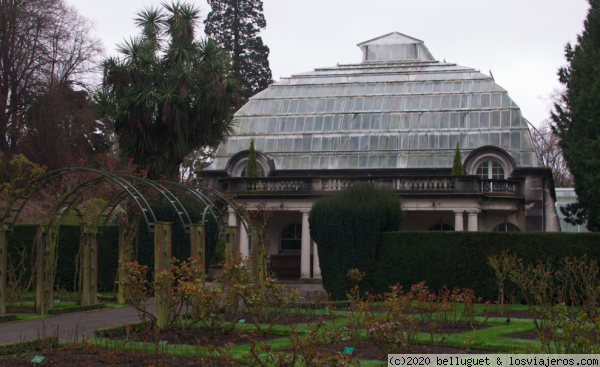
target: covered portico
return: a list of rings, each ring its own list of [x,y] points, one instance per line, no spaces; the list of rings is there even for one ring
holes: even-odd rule
[[[269,218],[267,224],[266,251],[268,262],[278,256],[282,256],[298,258],[299,262],[299,280],[320,282],[321,274],[317,249],[317,245],[310,236],[308,217],[314,201],[280,200],[266,200],[267,207],[273,211],[273,216]],[[251,259],[250,239],[236,212],[228,207],[229,225],[237,227],[239,235],[238,241],[239,245],[238,252]],[[261,202],[248,201],[248,210],[255,210]],[[278,276],[284,272],[275,271]]]

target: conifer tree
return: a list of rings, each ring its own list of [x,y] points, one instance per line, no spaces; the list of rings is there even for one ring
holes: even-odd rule
[[[254,146],[254,140],[252,140],[251,143],[249,151],[249,157],[247,162],[246,175],[248,177],[259,177],[258,165],[257,163],[256,152]]]
[[[459,175],[465,175],[465,172],[462,163],[461,155],[459,147],[459,143],[457,141],[454,158],[452,170],[451,174],[452,176]]]
[[[260,30],[266,28],[266,21],[263,14],[263,0],[207,0],[212,9],[205,21],[205,34],[214,39],[230,54],[232,61],[231,73],[240,82],[244,101],[264,89],[273,82],[268,60],[269,49],[263,42],[259,34]]]
[[[561,101],[555,104],[552,118],[555,124],[553,127],[554,133],[558,135],[567,165],[573,176],[575,183],[575,190],[578,196],[578,202],[565,208],[563,213],[567,215],[567,221],[573,224],[581,224],[587,219],[589,231],[598,231],[600,227],[600,71],[600,0],[588,0],[590,7],[584,25],[583,33],[577,36],[577,43],[574,47],[570,44],[565,45],[565,55],[568,65],[559,69],[558,74],[560,83],[564,85],[566,89]]]

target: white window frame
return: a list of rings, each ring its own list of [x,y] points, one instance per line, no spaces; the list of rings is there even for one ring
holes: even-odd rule
[[[487,158],[478,162],[473,172],[473,174],[477,176],[482,179],[493,179],[493,174],[492,165],[493,163],[497,163],[502,169],[503,173],[503,177],[495,179],[506,179],[506,172],[507,172],[506,168],[502,162],[496,159]],[[486,178],[482,177],[477,173],[480,167],[484,164],[488,166],[488,177]]]

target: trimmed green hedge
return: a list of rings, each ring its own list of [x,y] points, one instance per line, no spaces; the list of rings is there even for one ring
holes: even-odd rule
[[[320,261],[324,288],[334,300],[346,299],[346,292],[352,285],[347,276],[348,270],[357,269],[366,273],[374,263],[376,247],[382,231],[400,230],[404,215],[401,199],[390,192],[373,186],[369,184],[361,184],[346,189],[337,194],[320,198],[313,206],[309,216],[310,236],[319,244],[317,248]]]
[[[11,355],[20,353],[24,353],[32,351],[38,351],[44,348],[58,345],[58,340],[55,336],[49,337],[29,340],[17,342],[2,344],[0,346],[0,355]]]
[[[498,285],[492,269],[487,262],[487,256],[500,253],[505,249],[515,252],[527,264],[533,264],[540,260],[548,258],[556,264],[564,257],[580,257],[587,253],[588,258],[600,260],[600,234],[590,233],[565,233],[535,232],[525,233],[511,232],[507,233],[497,232],[451,232],[431,231],[429,232],[388,232],[382,234],[377,250],[376,260],[370,270],[365,281],[367,287],[379,293],[389,291],[389,286],[398,283],[402,284],[405,291],[409,290],[411,285],[425,280],[428,287],[433,290],[438,290],[443,286],[472,288],[477,296],[488,300],[497,299]]]
[[[114,337],[125,336],[127,332],[128,327],[133,330],[140,329],[144,329],[148,327],[151,323],[150,321],[137,321],[139,322],[128,323],[112,327],[96,329],[94,332],[95,336],[99,338],[108,337]]]
[[[105,304],[103,303],[99,303],[97,304],[84,306],[64,307],[55,308],[48,310],[47,314],[52,315],[59,315],[72,313],[88,311],[92,310],[96,310],[105,308]]]
[[[172,222],[172,256],[180,260],[185,260],[189,258],[190,254],[190,237],[189,233],[185,233],[183,226],[179,218],[170,205],[161,200],[154,204],[152,208],[158,221],[168,222]],[[153,234],[149,233],[145,224],[142,220],[139,227],[139,242],[137,246],[137,259],[141,265],[146,265],[150,268],[149,275],[151,275],[154,268],[154,239]],[[218,224],[211,214],[207,212],[206,217],[208,221],[206,228],[205,241],[206,253],[205,258],[206,264],[210,264],[211,259],[216,246],[218,231]],[[186,210],[193,224],[194,223],[200,223],[203,215],[205,206],[195,198],[181,193],[178,198]]]
[[[68,290],[74,290],[75,260],[80,245],[81,235],[80,225],[62,225],[60,229],[58,244],[58,262],[56,272],[55,285]],[[97,238],[98,242],[98,291],[114,291],[118,268],[118,238],[119,230],[118,226],[108,226],[102,228]],[[172,233],[172,255],[182,261],[190,257],[190,245],[189,234],[185,233],[182,225],[174,211],[169,205],[160,202],[153,207],[158,221],[173,222]],[[38,225],[16,225],[13,230],[7,234],[8,256],[18,262],[18,249],[24,246],[26,250],[25,268],[29,269],[33,267],[31,256]],[[143,220],[140,226],[139,243],[133,245],[137,250],[137,259],[141,264],[150,266],[150,274],[154,266],[154,242],[153,235],[149,233]],[[182,194],[180,200],[188,213],[193,223],[198,223],[202,220],[202,216],[205,206],[194,198]],[[218,232],[218,224],[211,215],[207,214],[208,220],[206,238],[206,260],[209,264],[215,248]],[[27,279],[30,275],[28,270],[26,275]]]
[[[98,242],[98,291],[113,291],[118,267],[118,234],[119,230],[117,226],[103,227],[97,238]],[[81,236],[80,226],[70,225],[62,225],[60,229],[58,244],[58,260],[55,285],[72,291],[75,272],[75,259],[79,248]],[[25,246],[27,253],[25,261],[25,268],[32,269],[31,255],[37,230],[37,225],[16,225],[13,230],[7,234],[8,256],[16,261],[19,248]]]
[[[4,323],[8,322],[17,321],[18,317],[17,315],[11,314],[10,315],[6,315],[0,316],[0,323]]]

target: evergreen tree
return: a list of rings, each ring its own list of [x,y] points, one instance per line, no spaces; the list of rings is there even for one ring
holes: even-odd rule
[[[254,140],[252,140],[251,143],[249,151],[249,157],[247,163],[246,176],[249,177],[258,177],[259,175],[258,167],[255,148],[254,147]]]
[[[555,124],[552,129],[558,135],[565,159],[575,181],[575,188],[579,201],[573,205],[569,206],[562,212],[568,216],[568,222],[575,223],[581,223],[587,219],[588,227],[591,231],[598,231],[600,227],[600,69],[600,0],[589,0],[590,7],[584,25],[584,32],[577,37],[577,43],[574,47],[570,44],[565,45],[565,55],[568,65],[559,69],[558,74],[560,83],[566,86],[566,90],[560,102],[555,104],[552,118]]]
[[[259,35],[260,29],[266,28],[266,21],[263,14],[263,0],[207,0],[212,8],[205,21],[205,34],[215,40],[230,54],[232,61],[231,73],[240,82],[244,101],[266,88],[273,82],[268,59],[269,49],[263,42]]]
[[[457,141],[454,158],[452,170],[451,174],[452,176],[459,175],[465,175],[465,172],[462,163],[461,155],[459,147],[459,143]]]

